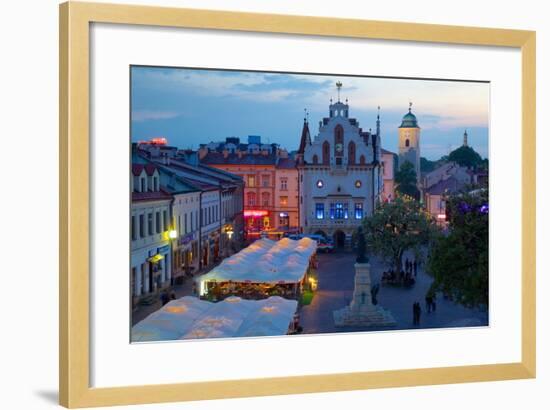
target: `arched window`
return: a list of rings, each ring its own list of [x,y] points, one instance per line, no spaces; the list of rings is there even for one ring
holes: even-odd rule
[[[409,147],[410,146],[410,142],[409,139],[406,139],[405,142],[405,147]]]
[[[355,165],[356,147],[354,142],[352,140],[348,145],[348,164],[353,165]]]
[[[341,156],[343,155],[344,141],[344,132],[343,127],[339,124],[335,127],[334,132],[335,151],[336,155]]]
[[[269,206],[270,196],[271,195],[267,192],[263,192],[262,195],[262,206]]]
[[[363,155],[360,156],[360,162],[359,160],[360,165],[365,165],[365,156]]]
[[[329,165],[330,161],[330,145],[328,141],[326,141],[323,143],[322,156],[323,164],[325,165]]]
[[[315,153],[315,155],[313,155],[312,161],[314,165],[317,165],[318,163],[318,157]]]
[[[256,194],[253,192],[248,192],[247,195],[247,202],[248,206],[255,206],[256,204]]]

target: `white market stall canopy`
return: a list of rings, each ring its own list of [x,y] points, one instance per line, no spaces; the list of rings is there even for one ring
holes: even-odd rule
[[[286,335],[297,308],[297,301],[289,300],[276,296],[261,300],[247,300],[236,297],[230,297],[217,303],[201,300],[195,297],[187,296],[170,302],[132,327],[132,342],[141,342],[167,340],[216,338]]]
[[[317,242],[309,238],[297,240],[286,238],[276,241],[264,238],[256,241],[236,254],[226,259],[218,266],[198,279],[202,283],[211,281],[220,282],[242,282],[259,283],[299,283],[307,272],[311,256],[316,252]]]

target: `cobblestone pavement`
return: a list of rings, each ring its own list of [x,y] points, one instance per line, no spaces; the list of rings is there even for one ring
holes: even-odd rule
[[[412,288],[395,287],[381,284],[378,296],[379,305],[391,311],[398,324],[393,329],[434,328],[464,326],[479,326],[488,324],[488,312],[476,309],[469,309],[444,299],[441,293],[437,295],[437,312],[427,313],[425,305],[425,295],[432,282],[432,278],[419,268],[416,283]],[[341,332],[373,330],[383,330],[372,328],[335,328],[333,318],[333,311],[348,305],[352,299],[353,289],[355,255],[351,253],[337,252],[330,254],[322,254],[318,255],[319,266],[318,271],[318,289],[311,304],[303,307],[300,313],[300,321],[305,333],[318,333]],[[378,258],[370,257],[372,284],[379,283],[385,267]],[[412,326],[412,306],[415,301],[420,302],[422,307],[420,326]]]

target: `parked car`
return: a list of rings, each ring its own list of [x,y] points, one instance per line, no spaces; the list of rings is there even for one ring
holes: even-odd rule
[[[332,240],[323,238],[318,242],[318,249],[317,247],[318,252],[324,252],[326,253],[333,252],[334,248],[334,245]]]

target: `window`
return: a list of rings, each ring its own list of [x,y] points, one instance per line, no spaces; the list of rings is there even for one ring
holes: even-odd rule
[[[356,147],[354,142],[352,141],[351,141],[348,146],[348,164],[353,165],[355,165],[355,156]]]
[[[248,206],[255,206],[256,204],[256,194],[252,192],[248,192],[250,193],[247,193],[247,202]]]
[[[161,217],[160,211],[157,211],[155,215],[155,218],[156,232],[158,235],[161,231],[161,224],[160,215]]]
[[[405,147],[409,147],[410,146],[410,142],[409,139],[406,139],[405,142]]]
[[[288,179],[286,178],[281,178],[280,181],[280,189],[286,191],[287,189],[287,185]]]
[[[270,198],[270,194],[267,192],[263,192],[262,195],[262,206],[269,206]]]
[[[348,208],[347,204],[339,203],[332,203],[331,206],[331,219],[347,219],[348,215]]]
[[[161,230],[166,231],[168,228],[168,211],[164,210],[163,213],[163,229]]]
[[[139,232],[140,238],[141,238],[145,237],[144,226],[144,215],[142,214],[140,215],[139,216]]]
[[[153,177],[153,190],[155,191],[159,191],[158,181],[158,177]]]
[[[362,155],[360,157],[360,165],[365,165],[366,159],[365,161],[365,157],[366,156]]]
[[[184,234],[187,234],[188,232],[188,220],[187,213],[185,213],[184,216]]]
[[[355,203],[355,219],[359,219],[359,220],[363,218],[363,204],[361,203]]]
[[[280,206],[287,206],[288,204],[288,196],[280,196]]]
[[[316,203],[315,213],[316,219],[320,219],[318,220],[324,219],[324,203]]]
[[[131,236],[132,240],[136,240],[137,238],[136,222],[136,218],[135,215],[132,215],[131,220]]]
[[[247,186],[253,188],[251,187],[255,187],[255,175],[248,175],[247,180]]]
[[[339,124],[335,127],[334,131],[335,151],[335,155],[339,156],[343,155],[344,141],[344,132],[343,127]]]
[[[323,165],[329,165],[330,161],[330,145],[328,141],[326,141],[323,143],[322,150],[322,157]]]
[[[269,187],[270,185],[270,175],[262,175],[262,186],[265,187]]]
[[[146,190],[146,180],[143,176],[141,179],[140,177],[140,192],[145,192]]]
[[[148,213],[147,218],[147,231],[148,235],[152,235],[153,233],[153,213]]]
[[[315,155],[313,155],[312,161],[314,165],[317,165],[318,163],[318,157],[315,153]]]

